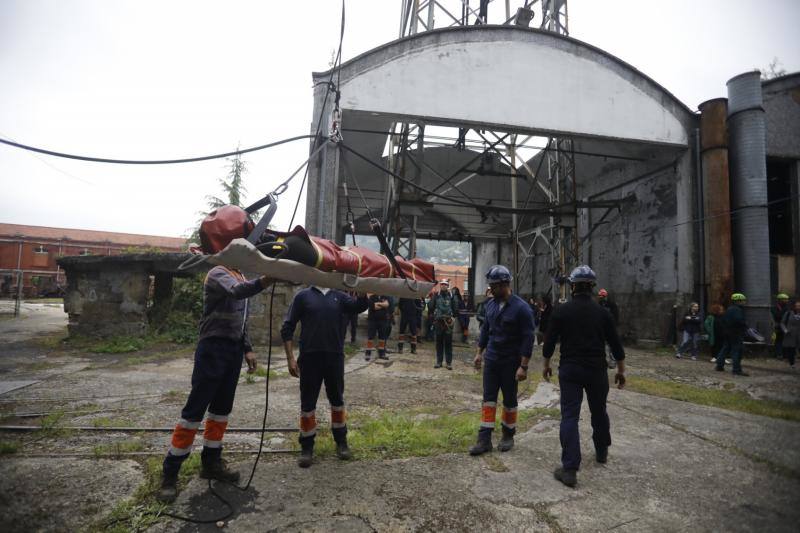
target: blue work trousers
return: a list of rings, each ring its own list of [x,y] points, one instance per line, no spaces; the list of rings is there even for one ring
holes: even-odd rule
[[[724,369],[725,360],[729,355],[732,360],[733,366],[732,373],[738,373],[742,372],[741,361],[743,346],[743,339],[740,337],[726,336],[724,340],[722,348],[716,358],[716,367],[719,371]]]
[[[611,446],[610,423],[606,408],[606,404],[609,388],[607,369],[567,363],[560,366],[558,372],[561,397],[560,399],[561,409],[560,438],[562,449],[562,465],[565,470],[578,470],[581,462],[581,456],[579,430],[579,422],[584,389],[585,390],[591,416],[592,436],[596,451]]]

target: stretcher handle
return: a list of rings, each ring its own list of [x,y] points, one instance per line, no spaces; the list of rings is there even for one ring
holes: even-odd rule
[[[193,255],[181,263],[177,268],[178,271],[182,271],[190,269],[195,267],[207,261],[210,256],[202,254],[197,255]]]

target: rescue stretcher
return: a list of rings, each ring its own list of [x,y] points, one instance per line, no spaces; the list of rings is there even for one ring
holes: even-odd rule
[[[261,240],[262,244],[256,245],[243,238],[234,239],[221,251],[206,258],[209,263],[290,282],[363,293],[367,292],[403,298],[425,298],[435,286],[435,273],[433,264],[419,259],[406,260],[399,257],[394,258],[406,279],[399,277],[392,263],[386,256],[365,248],[340,246],[329,240],[308,235],[304,228],[297,226],[289,233],[268,232]]]

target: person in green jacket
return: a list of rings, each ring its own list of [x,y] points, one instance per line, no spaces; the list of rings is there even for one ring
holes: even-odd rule
[[[717,355],[716,360],[716,371],[724,371],[725,359],[729,354],[733,363],[733,375],[742,376],[749,375],[742,371],[741,364],[741,358],[743,347],[744,336],[747,329],[744,312],[742,307],[746,302],[746,296],[741,293],[734,293],[731,297],[732,303],[721,317],[724,335],[723,347]]]
[[[711,352],[712,358],[711,362],[716,362],[716,356],[722,348],[723,334],[722,330],[721,317],[724,312],[723,306],[719,304],[712,304],[709,309],[709,313],[704,322],[704,329],[708,337],[707,341]]]

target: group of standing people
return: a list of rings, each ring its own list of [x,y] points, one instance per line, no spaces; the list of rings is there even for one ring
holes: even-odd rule
[[[782,293],[777,295],[777,303],[771,310],[773,321],[775,326],[774,331],[775,336],[774,347],[774,357],[786,359],[793,369],[795,365],[797,352],[800,348],[800,300],[798,299],[790,303],[789,295]]]

